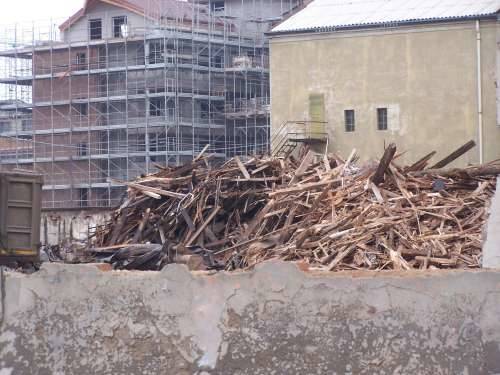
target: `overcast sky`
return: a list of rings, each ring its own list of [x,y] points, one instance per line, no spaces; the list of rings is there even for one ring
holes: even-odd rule
[[[62,19],[70,16],[83,6],[84,0],[0,0],[2,4],[2,8],[0,12],[0,24],[6,24],[23,23],[33,21],[44,21],[52,19]]]

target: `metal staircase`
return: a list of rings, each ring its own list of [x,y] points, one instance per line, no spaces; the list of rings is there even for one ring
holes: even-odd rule
[[[327,122],[307,121],[286,121],[274,132],[271,138],[271,154],[276,157],[285,158],[289,156],[297,147],[300,144],[325,144],[327,140],[327,134],[325,130]]]

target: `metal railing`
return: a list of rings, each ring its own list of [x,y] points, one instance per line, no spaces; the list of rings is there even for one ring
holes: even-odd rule
[[[270,145],[271,149],[271,153],[278,152],[289,142],[314,141],[323,141],[327,138],[326,127],[327,122],[313,121],[285,121],[276,131],[272,133]]]

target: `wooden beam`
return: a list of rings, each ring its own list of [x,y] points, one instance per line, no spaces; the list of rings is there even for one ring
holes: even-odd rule
[[[313,151],[309,150],[302,160],[300,165],[299,166],[296,170],[293,177],[292,178],[289,183],[289,185],[292,185],[297,182],[300,178],[306,171],[312,163],[316,154]]]
[[[182,194],[168,191],[161,189],[148,186],[130,182],[115,180],[116,181],[129,187],[139,190],[145,194],[150,193],[162,196],[165,196],[177,199],[183,199],[187,196],[184,194]]]
[[[196,231],[192,236],[187,242],[185,245],[186,247],[192,245],[196,240],[199,236],[210,223],[214,218],[220,210],[220,207],[216,207],[204,222]]]
[[[238,156],[235,156],[234,159],[236,162],[240,170],[245,178],[245,179],[250,180],[251,178],[251,177],[248,171]]]
[[[443,168],[447,165],[451,163],[469,151],[476,146],[476,142],[472,140],[467,143],[456,150],[446,157],[430,168],[431,169],[438,169]]]
[[[377,170],[372,178],[372,182],[376,185],[383,183],[385,178],[385,174],[390,164],[393,159],[397,149],[395,144],[391,143],[386,149],[379,163]]]
[[[410,166],[404,169],[406,173],[421,170],[425,168],[427,164],[430,160],[436,153],[436,151],[433,151],[422,158]]]

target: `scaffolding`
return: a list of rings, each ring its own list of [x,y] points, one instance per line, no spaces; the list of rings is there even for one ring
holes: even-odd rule
[[[216,159],[222,160],[230,156],[259,154],[268,151],[270,122],[269,103],[269,48],[264,33],[303,4],[301,0],[228,0],[224,1],[182,0],[133,0],[124,8],[110,5],[103,1],[63,22],[36,23],[5,28],[0,35],[0,100],[4,100],[3,110],[11,111],[13,119],[31,113],[32,120],[22,127],[10,127],[8,131],[1,131],[0,161],[2,168],[34,169],[46,176],[42,203],[47,208],[111,207],[119,203],[124,191],[122,181],[155,171],[157,165],[180,165],[190,161],[207,145]]]

